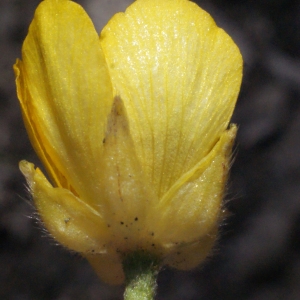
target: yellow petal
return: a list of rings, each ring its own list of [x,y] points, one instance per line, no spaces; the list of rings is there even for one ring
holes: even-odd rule
[[[20,161],[20,168],[28,183],[34,201],[44,224],[53,237],[63,245],[73,250],[83,253],[106,253],[107,242],[110,235],[109,228],[97,211],[96,211],[80,199],[72,194],[70,191],[62,188],[53,188],[39,169],[34,170],[34,165],[25,161]]]
[[[104,254],[95,255],[91,254],[85,255],[86,258],[94,269],[98,276],[105,282],[109,284],[116,285],[122,284],[123,283],[125,278],[120,257],[120,256],[115,253],[110,253],[106,255]]]
[[[158,204],[152,208],[154,210],[149,213],[149,225],[152,219],[152,225],[156,240],[160,242],[165,248],[167,252],[181,244],[197,242],[200,239],[205,237],[216,227],[220,220],[220,215],[222,207],[222,203],[227,176],[230,164],[232,146],[236,133],[237,128],[233,125],[229,130],[224,132],[220,140],[208,155],[203,159],[192,169],[181,177],[164,196]]]
[[[211,150],[227,127],[235,104],[241,81],[242,69],[242,60],[239,50],[232,40],[222,29],[218,28],[211,17],[194,3],[184,0],[136,0],[125,12],[115,15],[101,33],[100,39],[109,67],[115,92],[123,99],[129,118],[131,131],[137,155],[149,181],[153,184],[156,194],[161,198],[180,176],[192,168]]]
[[[38,135],[43,134],[37,130],[35,122],[30,119],[34,118],[33,114],[30,108],[30,104],[31,98],[25,82],[23,64],[18,58],[14,68],[15,74],[16,76],[17,92],[21,107],[24,123],[31,142],[36,152],[46,168],[49,175],[56,186],[62,187],[66,187],[71,188],[65,177],[63,175],[57,168],[53,162],[53,160],[49,157],[46,148],[45,150],[46,143],[42,143],[43,137]]]
[[[22,49],[22,62],[18,61],[15,66],[18,93],[27,129],[33,145],[57,185],[72,189],[76,189],[76,193],[85,201],[96,208],[99,195],[99,179],[102,173],[98,163],[102,153],[102,141],[104,137],[107,118],[113,101],[111,84],[106,64],[97,34],[90,19],[79,5],[69,1],[44,0],[38,7]]]

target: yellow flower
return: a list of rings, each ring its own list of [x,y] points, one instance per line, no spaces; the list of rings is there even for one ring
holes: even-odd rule
[[[242,77],[242,60],[239,50],[230,37],[216,25],[210,15],[188,0],[137,0],[123,13],[116,14],[104,28],[99,38],[89,17],[79,5],[67,0],[45,0],[38,6],[22,49],[22,61],[18,60],[14,66],[18,94],[26,127],[32,144],[51,178],[51,184],[38,168],[25,161],[20,162],[21,170],[25,176],[37,208],[46,227],[53,237],[65,246],[79,252],[88,259],[103,280],[117,284],[123,282],[122,257],[128,253],[140,250],[154,254],[164,264],[181,269],[189,269],[198,265],[208,254],[216,238],[218,224],[221,217],[222,201],[230,160],[232,144],[236,134],[236,125],[228,126],[236,101]]]

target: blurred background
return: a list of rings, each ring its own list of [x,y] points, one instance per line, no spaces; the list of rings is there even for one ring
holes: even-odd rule
[[[277,299],[295,300],[300,298],[300,103],[300,1],[280,0],[235,1],[205,0],[196,2],[213,16],[219,26],[224,28],[233,38],[240,48],[245,60],[243,85],[233,119],[239,126],[236,148],[235,162],[232,167],[228,193],[225,200],[230,215],[221,227],[221,234],[213,256],[197,269],[187,272],[165,269],[160,273],[157,299],[183,300],[220,299],[260,300]],[[24,128],[16,95],[12,67],[16,58],[20,56],[21,45],[39,0],[0,0],[0,299],[53,299],[66,300],[70,299],[103,300],[122,299],[123,287],[111,287],[100,282],[86,262],[77,254],[68,252],[49,238],[39,225],[34,216],[34,209],[28,200],[24,179],[18,169],[18,161],[25,159],[39,164],[29,142]],[[115,12],[124,10],[131,0],[80,0],[80,4],[88,11],[99,31]]]

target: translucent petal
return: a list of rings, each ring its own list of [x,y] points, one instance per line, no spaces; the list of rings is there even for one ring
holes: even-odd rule
[[[158,204],[149,210],[149,225],[152,221],[152,226],[156,241],[165,247],[166,251],[170,252],[180,244],[191,243],[195,242],[209,234],[219,223],[226,181],[230,163],[232,145],[236,134],[236,126],[232,126],[230,130],[224,132],[219,141],[209,154],[203,159],[192,169],[181,177],[164,196]]]
[[[99,198],[99,189],[98,182],[102,172],[98,164],[102,153],[102,141],[104,137],[107,118],[113,101],[111,84],[106,64],[96,32],[91,21],[80,6],[70,1],[62,1],[46,0],[41,3],[37,9],[22,49],[22,61],[18,61],[15,66],[18,93],[27,129],[33,145],[57,185],[76,190],[77,194],[96,209]]]
[[[110,236],[110,233],[106,223],[99,214],[95,210],[80,199],[72,194],[69,190],[61,188],[53,188],[44,176],[39,169],[34,170],[34,165],[25,161],[20,161],[20,168],[27,181],[36,206],[44,224],[52,236],[63,245],[70,249],[83,253],[105,253]]]
[[[210,15],[191,2],[184,0],[137,0],[125,12],[115,15],[101,33],[100,39],[108,64],[115,93],[121,96],[129,116],[130,128],[137,155],[149,181],[153,186],[157,196],[162,197],[181,176],[193,167],[209,153],[227,127],[235,104],[241,81],[242,71],[242,60],[239,50],[230,37],[221,29],[217,27]]]
[[[147,229],[145,225],[147,214],[151,206],[158,201],[153,192],[142,171],[135,153],[134,145],[129,131],[127,114],[121,98],[115,97],[113,107],[109,116],[105,138],[103,141],[103,152],[101,168],[105,176],[101,181],[101,195],[102,199],[101,210],[112,232],[112,247],[124,252],[131,250],[142,245],[146,235]]]

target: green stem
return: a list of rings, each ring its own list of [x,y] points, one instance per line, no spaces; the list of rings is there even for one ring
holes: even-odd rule
[[[156,280],[159,270],[159,260],[151,255],[145,252],[139,251],[127,255],[123,262],[123,267],[126,279],[126,286],[124,294],[124,300],[153,300],[155,296],[157,284],[156,285]]]

